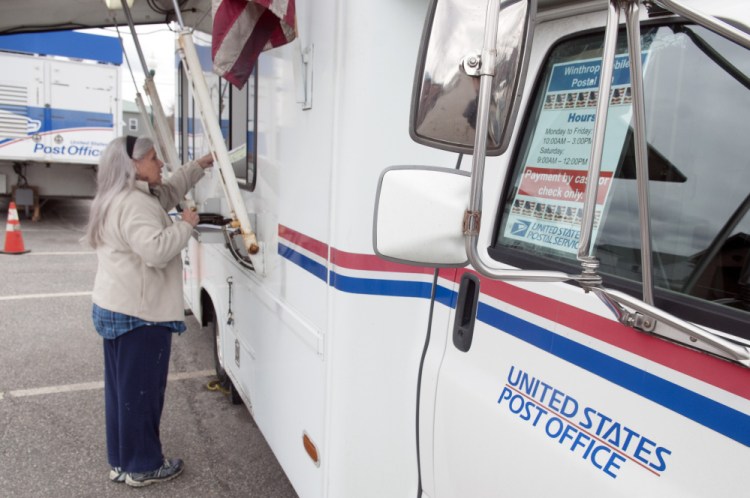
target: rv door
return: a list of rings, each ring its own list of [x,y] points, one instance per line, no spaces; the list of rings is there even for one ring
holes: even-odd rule
[[[668,321],[658,323],[654,336],[620,324],[597,298],[567,283],[512,283],[467,277],[465,271],[443,357],[426,361],[439,371],[425,377],[421,392],[430,392],[431,426],[420,431],[432,438],[422,444],[423,487],[428,496],[712,496],[742,492],[750,441],[750,369],[722,359],[723,353],[672,328]],[[748,274],[750,263],[749,169],[742,131],[750,105],[748,50],[704,28],[672,18],[643,26],[641,43],[645,78],[656,305],[728,338],[740,350],[750,344]],[[620,34],[610,96],[597,94],[605,14],[537,25],[537,43],[530,65],[538,73],[515,147],[511,142],[508,183],[498,207],[496,234],[489,252],[498,261],[516,268],[575,271],[583,192],[597,100],[608,99],[609,110],[593,236],[595,256],[600,260],[604,285],[639,296],[641,267],[632,129],[631,83],[624,31]]]

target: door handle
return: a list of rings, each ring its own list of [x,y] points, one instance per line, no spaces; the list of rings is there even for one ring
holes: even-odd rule
[[[476,276],[470,273],[465,273],[461,278],[454,322],[453,335],[453,342],[455,347],[462,352],[466,352],[470,349],[473,338],[473,333],[476,316],[480,286],[480,281]]]

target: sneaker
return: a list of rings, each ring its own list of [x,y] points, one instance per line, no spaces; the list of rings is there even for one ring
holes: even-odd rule
[[[133,487],[143,487],[158,482],[171,480],[179,476],[184,471],[184,465],[182,459],[177,458],[173,459],[166,459],[161,467],[153,471],[140,473],[127,473],[125,479],[126,484]]]
[[[126,477],[126,473],[119,467],[113,467],[109,473],[109,478],[111,482],[120,483],[125,482]]]

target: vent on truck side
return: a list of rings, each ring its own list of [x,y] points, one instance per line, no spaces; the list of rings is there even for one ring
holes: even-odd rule
[[[0,138],[23,138],[27,136],[28,120],[27,93],[27,88],[21,86],[5,84],[0,82]]]

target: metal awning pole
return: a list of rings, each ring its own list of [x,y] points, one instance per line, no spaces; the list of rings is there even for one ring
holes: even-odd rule
[[[153,141],[157,150],[157,154],[162,158],[167,157],[157,134],[153,127],[151,116],[147,111],[142,95],[138,89],[128,55],[125,50],[123,40],[119,30],[119,26],[115,25],[116,31],[117,31],[124,57],[130,73],[136,93],[135,98],[136,104],[139,110],[142,120],[146,127],[148,135]],[[170,164],[165,163],[168,172],[171,173],[172,169]]]
[[[158,92],[151,73],[146,63],[135,28],[131,13],[126,0],[120,0],[127,19],[144,73],[145,77],[144,90],[150,99],[154,120],[154,127],[158,143],[162,153],[162,158],[170,170],[176,169],[180,165],[173,139],[171,130],[168,124]]]
[[[149,69],[147,66],[139,41],[135,30],[134,23],[129,7],[126,0],[121,0],[121,4],[134,40],[137,52],[144,74],[149,75]]]
[[[176,18],[181,30],[185,29],[184,23],[179,6],[179,4],[177,0],[173,0],[174,11],[175,13]]]
[[[158,136],[153,126],[145,103],[140,93],[136,93],[135,100],[137,106],[145,124],[147,131],[148,135],[155,141],[161,153],[161,157],[164,157],[164,152],[158,139]],[[171,173],[173,170],[170,164],[167,163],[166,165],[169,172]]]

